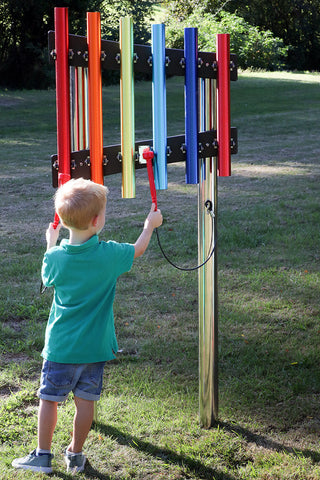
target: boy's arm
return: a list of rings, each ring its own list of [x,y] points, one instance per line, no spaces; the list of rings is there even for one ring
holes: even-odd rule
[[[46,232],[47,250],[48,250],[56,245],[58,239],[61,226],[61,224],[60,224],[55,228],[54,229],[53,223],[50,223],[48,228]]]
[[[154,228],[159,227],[162,223],[163,218],[160,210],[155,210],[155,204],[152,204],[151,209],[145,221],[143,230],[139,237],[134,245],[135,251],[134,258],[140,257],[146,250],[150,241]]]

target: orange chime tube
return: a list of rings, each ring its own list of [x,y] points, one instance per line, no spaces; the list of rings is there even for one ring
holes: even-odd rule
[[[90,144],[91,180],[96,183],[103,184],[103,134],[102,111],[102,90],[101,67],[101,35],[100,12],[87,12],[87,31],[88,45],[89,67],[89,116],[90,126],[89,130]]]

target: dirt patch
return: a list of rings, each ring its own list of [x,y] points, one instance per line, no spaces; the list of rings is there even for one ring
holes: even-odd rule
[[[13,107],[22,102],[22,99],[20,98],[9,96],[7,97],[3,95],[0,95],[0,107]]]
[[[2,400],[10,396],[20,390],[20,388],[18,387],[9,386],[5,386],[0,388],[0,397]]]
[[[1,364],[5,364],[13,362],[17,364],[21,364],[26,362],[30,360],[30,358],[28,355],[21,353],[15,353],[17,354],[11,353],[6,353],[1,355],[1,359],[0,362]],[[1,393],[1,388],[0,391]]]

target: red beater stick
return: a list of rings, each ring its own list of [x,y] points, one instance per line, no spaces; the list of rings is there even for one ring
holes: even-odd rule
[[[149,180],[151,198],[153,203],[155,204],[155,212],[157,209],[157,197],[154,179],[154,175],[153,171],[152,160],[154,157],[154,153],[149,147],[144,149],[143,153],[143,157],[147,162],[147,168]]]

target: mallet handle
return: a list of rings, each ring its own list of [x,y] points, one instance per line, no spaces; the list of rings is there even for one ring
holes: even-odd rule
[[[148,148],[145,148],[143,152],[143,157],[147,162],[147,168],[149,181],[150,191],[152,201],[155,205],[155,210],[157,210],[157,197],[155,185],[153,169],[152,160],[154,157],[154,152],[152,151]]]

